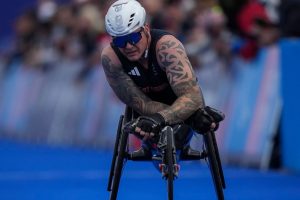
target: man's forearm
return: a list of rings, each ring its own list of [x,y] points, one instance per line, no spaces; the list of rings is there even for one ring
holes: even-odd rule
[[[204,106],[204,104],[201,100],[198,95],[194,95],[190,94],[185,96],[180,97],[169,107],[159,112],[165,119],[165,121],[169,124],[174,124],[179,123],[184,121],[194,113],[199,108]]]
[[[170,106],[159,102],[153,101],[148,101],[146,102],[142,99],[137,99],[137,101],[135,101],[136,108],[139,108],[139,110],[138,112],[143,115],[148,115],[156,113],[166,109],[170,108]]]

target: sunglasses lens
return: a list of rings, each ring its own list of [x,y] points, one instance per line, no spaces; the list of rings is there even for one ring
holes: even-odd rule
[[[142,37],[140,32],[137,32],[130,34],[130,41],[128,41],[129,43],[134,44],[138,43],[141,39]]]
[[[132,33],[128,35],[117,37],[116,36],[113,40],[113,44],[117,47],[121,48],[125,48],[127,43],[129,43],[133,45],[138,43],[141,39],[142,37],[140,32],[135,32],[133,33]]]
[[[120,36],[122,37],[115,37],[113,40],[114,47],[115,46],[120,48],[124,48],[126,46],[127,42],[127,41],[125,36]]]

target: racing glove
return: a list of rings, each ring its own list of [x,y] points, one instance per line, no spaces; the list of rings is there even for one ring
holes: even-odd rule
[[[136,119],[136,125],[135,132],[140,134],[142,136],[149,137],[157,136],[161,130],[166,124],[164,117],[160,114],[158,113],[156,113],[149,116],[141,116]],[[148,133],[150,135],[145,135],[146,132],[146,134]]]
[[[192,119],[192,128],[196,131],[200,133],[205,133],[212,130],[216,131],[218,128],[220,120],[221,122],[225,117],[225,115],[219,111],[208,106],[204,107],[206,108],[202,108],[198,110],[193,114]],[[213,129],[212,126],[213,122],[215,125]]]

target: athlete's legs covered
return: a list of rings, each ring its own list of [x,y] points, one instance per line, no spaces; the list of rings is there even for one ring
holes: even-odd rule
[[[183,153],[179,153],[182,155],[183,159],[196,159],[200,157],[200,152],[191,149],[189,144],[194,133],[193,131],[188,125],[184,124],[173,125],[173,131],[174,135],[175,145],[177,152],[181,152]],[[152,156],[153,156],[153,152],[157,152],[156,145],[157,147],[158,140],[150,140],[152,139],[144,141],[143,140],[141,148],[135,151],[130,154],[130,158],[133,160],[151,160]]]

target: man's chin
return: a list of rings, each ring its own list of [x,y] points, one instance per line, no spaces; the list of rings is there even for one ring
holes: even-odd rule
[[[141,58],[140,57],[139,55],[136,55],[132,56],[127,56],[128,60],[133,61],[137,61]]]

